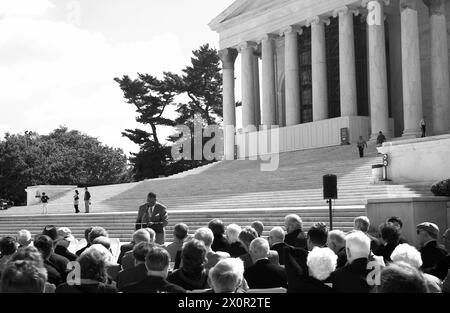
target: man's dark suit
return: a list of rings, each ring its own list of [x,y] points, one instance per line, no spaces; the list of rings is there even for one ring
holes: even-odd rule
[[[305,233],[300,229],[297,229],[286,235],[285,238],[284,242],[289,245],[295,247],[303,248],[307,249],[307,241]]]
[[[227,251],[224,251],[229,253],[231,257],[236,258],[237,258],[247,253],[242,243],[238,241],[231,244],[230,245]]]
[[[285,263],[285,259],[284,248],[288,246],[285,242],[278,242],[280,243],[276,243],[271,246],[270,249],[271,250],[277,251],[277,252],[279,256],[279,261],[280,265],[284,265]]]
[[[185,293],[186,291],[181,287],[170,283],[162,277],[151,276],[147,276],[146,278],[141,281],[137,283],[123,288],[123,293]]]
[[[130,243],[125,244],[120,247],[120,253],[118,257],[117,263],[120,265],[122,264],[122,259],[126,253],[127,252],[133,250],[134,246],[134,243],[130,242]]]
[[[391,262],[391,255],[393,251],[394,251],[398,244],[399,243],[389,243],[385,245],[379,247],[378,250],[373,252],[374,254],[378,256],[382,256],[386,264],[387,263]]]
[[[368,258],[361,258],[355,260],[351,263],[337,270],[331,274],[327,282],[332,283],[334,291],[340,293],[367,293],[373,288],[367,284],[367,278],[371,270],[367,269]]]
[[[144,263],[141,263],[134,267],[129,269],[120,271],[117,277],[117,287],[119,291],[122,291],[124,287],[125,287],[138,283],[146,278],[147,274],[147,269]]]
[[[450,271],[450,254],[448,254],[448,255],[441,259],[431,271],[430,269],[430,274],[435,276],[442,280],[442,281],[445,280],[445,279],[448,274],[449,269]]]
[[[347,256],[345,248],[346,247],[342,247],[337,253],[337,258],[338,256],[337,263],[337,267],[335,268],[339,268],[344,267],[347,263]]]
[[[308,277],[304,277],[296,282],[296,285],[293,287],[288,289],[288,293],[332,293],[333,289],[329,286],[327,285],[323,282],[313,277],[309,276]]]
[[[250,288],[255,289],[270,288],[283,287],[287,287],[287,279],[285,270],[280,266],[273,264],[267,259],[261,259],[251,266],[244,272],[244,276]]]
[[[423,263],[422,266],[422,270],[427,273],[431,271],[433,267],[435,267],[437,263],[447,255],[447,251],[438,245],[436,239],[425,244],[425,246],[420,249],[420,251]]]
[[[302,290],[303,286],[301,283],[304,279],[308,277],[307,258],[309,252],[305,249],[301,248],[297,248],[290,246],[286,246],[288,247],[284,247],[285,268],[287,277],[288,284],[288,288],[287,292],[298,292],[295,290]]]
[[[57,245],[55,248],[55,253],[66,258],[70,261],[77,261],[75,260],[79,257],[78,256],[70,252],[67,248],[60,245]]]
[[[152,210],[147,203],[140,206],[136,223],[136,230],[141,228],[150,227],[155,231],[156,235],[155,242],[162,245],[165,241],[165,228],[168,224],[168,216],[166,207],[161,204],[157,202]],[[153,210],[150,212],[148,211]]]
[[[48,274],[48,282],[54,284],[57,286],[62,283],[65,282],[67,274],[68,274],[67,265],[70,261],[68,259],[53,252],[47,260],[44,260],[44,266],[46,267]]]
[[[82,248],[75,252],[77,253],[74,253],[78,256],[80,256],[86,249],[90,247],[90,244],[87,244],[86,246]]]
[[[219,251],[228,252],[230,245],[230,244],[226,238],[222,235],[215,235],[214,238],[211,248],[214,251]]]
[[[244,269],[246,270],[247,269],[254,264],[253,263],[253,262],[251,257],[249,253],[246,253],[242,255],[239,258],[243,261],[244,265]]]
[[[135,260],[133,252],[133,250],[126,252],[124,256],[121,261],[121,266],[123,270],[127,270],[135,267]]]

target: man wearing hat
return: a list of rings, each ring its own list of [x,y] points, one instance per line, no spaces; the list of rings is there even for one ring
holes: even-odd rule
[[[74,236],[72,234],[70,229],[66,227],[61,227],[57,229],[57,237],[55,241],[55,247],[54,252],[57,254],[66,258],[70,261],[74,261],[77,259],[77,255],[76,255],[72,253],[68,250],[69,245],[75,240]]]
[[[421,247],[420,251],[423,263],[422,266],[422,270],[427,273],[442,259],[447,255],[446,250],[439,246],[437,241],[439,234],[439,229],[437,225],[433,223],[428,222],[424,222],[416,226],[419,243]]]

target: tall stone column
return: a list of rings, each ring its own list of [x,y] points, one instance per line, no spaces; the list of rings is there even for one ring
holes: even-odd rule
[[[242,89],[242,125],[244,129],[248,126],[253,126],[256,124],[255,117],[255,81],[254,74],[255,60],[254,52],[257,45],[253,42],[246,42],[240,45],[241,59],[242,73],[241,71]]]
[[[275,74],[275,70],[274,41],[275,35],[268,34],[262,38],[262,105],[263,111],[262,124],[269,126],[276,125],[276,111]]]
[[[302,32],[301,28],[296,26],[290,26],[282,31],[285,37],[285,80],[286,112],[286,126],[290,126],[300,124],[301,121],[300,116],[300,107],[301,103],[300,96],[299,61],[298,48],[298,34]]]
[[[312,88],[313,110],[313,121],[323,120],[328,118],[328,98],[327,75],[326,52],[325,29],[325,24],[329,26],[330,20],[328,19],[322,19],[317,15],[306,22],[311,25],[311,40],[312,72]]]
[[[350,9],[346,6],[334,10],[333,15],[335,17],[339,16],[339,66],[340,88],[340,100],[341,116],[358,116],[357,105],[356,69],[355,58],[354,29],[353,14],[359,14],[359,11]]]
[[[369,63],[369,90],[370,104],[371,126],[372,133],[371,140],[376,140],[379,131],[383,132],[388,139],[391,136],[389,126],[388,95],[388,90],[386,60],[385,30],[384,23],[384,4],[389,4],[389,0],[364,0],[363,3],[368,9],[367,22],[368,26],[368,47],[369,53],[368,57]]]
[[[235,49],[224,49],[219,51],[219,56],[222,60],[223,76],[223,114],[224,136],[224,154],[225,160],[234,160],[235,135],[236,124],[235,103],[235,80],[234,65],[238,54]]]
[[[421,133],[420,126],[420,122],[422,118],[422,95],[421,72],[419,41],[418,12],[416,6],[418,0],[400,0],[401,26],[401,39],[402,61],[403,106],[404,128],[403,137],[418,137]]]
[[[255,51],[254,60],[254,68],[253,66],[254,74],[254,82],[255,86],[254,88],[255,96],[254,94],[255,100],[254,110],[255,112],[255,125],[259,130],[259,126],[261,123],[261,118],[260,89],[260,85],[259,64],[259,56]]]
[[[434,134],[447,133],[450,129],[450,97],[449,74],[447,31],[445,0],[424,0],[424,3],[429,7],[431,38],[431,81],[432,95],[432,124]]]

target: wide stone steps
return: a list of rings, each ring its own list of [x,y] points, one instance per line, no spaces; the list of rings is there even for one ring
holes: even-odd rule
[[[381,162],[374,145],[370,145],[366,158],[360,159],[355,146],[333,147],[280,154],[278,170],[271,172],[261,172],[260,167],[261,162],[244,160],[220,162],[182,174],[171,177],[118,185],[91,187],[92,203],[90,214],[73,214],[73,190],[51,200],[48,206],[49,215],[41,215],[42,209],[40,205],[12,208],[6,211],[0,211],[0,236],[15,234],[22,228],[28,229],[34,234],[39,234],[45,225],[66,226],[70,228],[78,239],[83,238],[85,227],[96,225],[102,226],[107,229],[111,237],[118,238],[122,241],[130,241],[133,232],[138,206],[144,202],[148,192],[153,191],[158,195],[158,200],[168,206],[169,224],[167,228],[167,241],[171,241],[173,228],[176,223],[183,222],[189,225],[191,234],[199,227],[206,226],[212,218],[221,218],[225,224],[235,223],[241,226],[245,226],[256,220],[261,220],[265,225],[265,235],[273,226],[283,226],[285,214],[295,213],[302,217],[306,230],[315,222],[329,222],[328,207],[322,197],[322,175],[331,173],[338,175],[338,200],[334,201],[334,227],[344,230],[351,230],[355,216],[365,215],[365,206],[367,199],[393,197],[415,197],[423,195],[430,195],[429,187],[418,185],[370,185],[371,165]],[[84,205],[81,201],[79,210],[84,211]],[[82,197],[84,190],[78,189]]]
[[[30,216],[25,219],[21,216],[5,216],[0,221],[0,236],[15,234],[18,230],[25,228],[31,231],[33,235],[41,233],[45,225],[66,226],[70,228],[77,239],[83,238],[85,228],[94,225],[105,227],[111,238],[118,238],[122,241],[129,241],[133,233],[136,216],[136,212],[124,213],[85,214],[45,215]],[[266,227],[265,235],[273,226],[284,226],[284,216],[291,213],[299,214],[304,222],[305,229],[309,228],[313,223],[321,221],[327,223],[329,222],[328,208],[285,208],[265,210],[252,209],[232,210],[225,211],[221,210],[191,211],[174,211],[169,214],[169,224],[166,229],[167,241],[173,240],[172,232],[174,225],[181,222],[186,223],[190,228],[190,234],[200,227],[206,226],[212,218],[221,218],[226,225],[234,223],[244,226],[250,225],[253,221],[258,220],[262,221]],[[354,217],[364,214],[365,210],[363,206],[337,208],[333,209],[334,219],[333,224],[335,228],[346,230],[351,228]]]

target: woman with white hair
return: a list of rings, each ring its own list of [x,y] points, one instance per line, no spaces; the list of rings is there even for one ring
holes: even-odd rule
[[[114,286],[107,284],[107,267],[112,261],[112,256],[108,250],[103,246],[99,244],[94,244],[84,251],[80,256],[78,260],[79,268],[78,272],[76,268],[72,273],[68,275],[68,279],[74,279],[74,284],[70,286],[67,282],[60,285],[56,288],[56,293],[115,293],[118,291]]]
[[[232,258],[236,258],[247,253],[246,249],[245,248],[241,242],[240,242],[238,237],[242,230],[240,226],[236,224],[231,224],[227,226],[225,231],[225,235],[230,245],[226,252],[228,252]]]
[[[419,271],[423,263],[420,252],[414,247],[408,244],[400,244],[395,248],[390,257],[393,263],[405,262]],[[423,275],[427,285],[428,291],[431,293],[440,293],[442,289],[442,281],[435,276],[421,272],[422,276]]]
[[[209,279],[210,285],[215,293],[235,293],[244,292],[241,286],[243,285],[244,281],[244,268],[243,261],[238,258],[228,258],[220,261],[209,271]]]
[[[336,268],[337,264],[337,256],[331,249],[327,248],[314,247],[312,251],[309,252],[307,259],[308,272],[309,276],[304,277],[295,281],[295,284],[290,284],[288,287],[288,293],[331,293],[332,289],[330,285],[326,284],[325,282]]]

